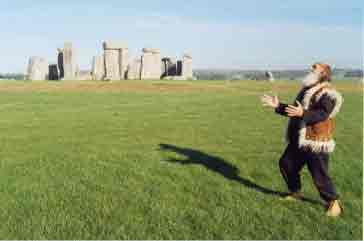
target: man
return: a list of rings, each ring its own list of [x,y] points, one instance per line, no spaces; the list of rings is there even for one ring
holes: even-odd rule
[[[327,210],[326,214],[331,217],[338,217],[342,212],[342,208],[338,200],[339,198],[328,172],[329,153],[333,152],[335,147],[335,143],[333,139],[334,125],[334,118],[338,113],[341,107],[343,101],[341,96],[331,85],[331,69],[329,65],[319,63],[313,65],[310,72],[302,81],[303,86],[296,99],[294,105],[281,104],[277,96],[272,96],[264,95],[262,98],[263,105],[274,108],[276,113],[285,116],[289,117],[289,121],[286,134],[288,145],[283,154],[279,162],[281,173],[287,185],[290,192],[286,198],[288,200],[297,200],[303,197],[301,190],[300,172],[306,163],[321,197],[327,204]]]

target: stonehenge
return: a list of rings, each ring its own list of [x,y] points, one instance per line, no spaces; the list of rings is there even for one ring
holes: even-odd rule
[[[49,72],[48,77],[48,79],[51,80],[58,80],[59,78],[58,66],[55,64],[50,64],[49,67],[48,74]]]
[[[192,57],[190,55],[186,54],[183,56],[182,65],[182,76],[186,78],[187,79],[192,79],[193,77],[192,61]]]
[[[59,58],[57,59],[62,61],[59,63],[60,69],[64,70],[63,71],[63,75],[61,75],[61,79],[66,80],[71,80],[75,79],[75,68],[74,57],[73,52],[72,43],[68,42],[66,42],[63,49],[58,49],[62,52],[61,53],[62,59]]]
[[[127,75],[127,79],[130,80],[137,80],[141,79],[141,70],[142,62],[141,58],[135,58],[128,66]]]
[[[28,78],[31,80],[89,80],[102,81],[137,80],[157,80],[161,79],[184,80],[193,79],[192,59],[191,55],[186,54],[179,60],[173,57],[162,57],[160,49],[156,48],[142,48],[142,54],[129,60],[129,50],[127,44],[123,42],[113,41],[104,41],[102,44],[103,54],[92,58],[92,64],[90,70],[81,70],[75,60],[75,52],[71,42],[65,42],[63,48],[58,48],[57,63],[48,65],[47,61],[40,57],[30,57],[28,67]]]
[[[275,79],[273,73],[271,71],[267,71],[265,74],[269,82],[275,82]]]
[[[142,80],[155,79],[160,79],[162,75],[162,63],[161,59],[160,50],[159,49],[143,48],[143,53],[141,62],[141,78]]]
[[[92,65],[91,76],[92,74],[92,79],[95,80],[100,81],[98,80],[103,80],[105,74],[104,65],[104,57],[102,56],[94,56],[93,58]]]
[[[64,78],[64,74],[63,59],[63,50],[60,48],[58,48],[58,56],[57,60],[59,72],[59,78],[62,79]]]
[[[76,80],[90,80],[88,81],[94,80],[93,76],[91,71],[85,70],[87,71],[83,71],[79,70],[81,71],[77,72],[77,75]]]
[[[109,41],[105,41],[103,44],[104,51],[105,71],[105,80],[120,80],[125,79],[128,65],[128,49],[126,45],[126,44],[115,42]]]
[[[163,65],[162,66],[162,78],[166,78],[172,76],[176,76],[177,74],[177,63],[175,59],[173,58],[168,57],[164,57],[162,60]]]
[[[44,58],[33,56],[34,57],[30,57],[28,65],[28,76],[29,80],[37,81],[42,80],[46,80],[48,76],[48,64],[46,60]]]

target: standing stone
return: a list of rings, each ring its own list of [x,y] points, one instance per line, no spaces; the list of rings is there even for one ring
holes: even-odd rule
[[[63,60],[64,76],[64,80],[74,80],[75,78],[75,67],[73,51],[72,44],[73,43],[67,42],[64,44],[63,55]]]
[[[273,73],[271,71],[267,71],[269,72],[266,72],[266,76],[268,81],[270,82],[274,82],[275,80]]]
[[[80,76],[80,68],[78,64],[75,66],[75,79],[78,80]]]
[[[117,50],[110,49],[106,49],[104,50],[105,68],[105,80],[118,80],[120,79],[119,64],[119,51]]]
[[[128,59],[129,57],[128,48],[121,48],[119,54],[119,61],[120,75],[121,79],[127,79],[128,64],[129,60]]]
[[[192,57],[190,55],[186,54],[183,56],[182,67],[182,76],[186,79],[192,79],[193,77],[192,59]]]
[[[176,64],[176,76],[182,76],[183,62],[180,60],[178,60]]]
[[[28,67],[28,76],[29,80],[46,80],[47,78],[48,69],[48,65],[47,61],[43,58],[39,57],[30,57]]]
[[[143,48],[142,64],[141,79],[145,80],[146,79],[160,79],[162,75],[162,63],[161,58],[160,51],[161,50],[157,49]]]
[[[143,80],[148,79],[152,79],[153,73],[154,63],[153,65],[154,58],[153,60],[153,55],[152,51],[149,51],[149,49],[143,49],[142,62],[141,79]]]
[[[162,70],[161,65],[162,67],[161,58],[160,50],[157,50],[153,52],[154,60],[154,65],[155,67],[153,75],[153,79],[160,79],[162,74]]]
[[[140,80],[141,78],[141,67],[142,63],[141,58],[136,58],[129,64],[127,74],[127,79],[132,80]]]
[[[177,67],[175,59],[167,57],[163,58],[162,59],[162,73],[161,77],[163,78],[175,76],[177,72]]]
[[[105,70],[105,80],[116,80],[125,79],[125,77],[128,65],[128,49],[126,45],[127,44],[117,42],[107,41],[103,43],[104,52]]]
[[[93,77],[91,71],[87,70],[80,70],[78,73],[77,80],[93,80]]]
[[[49,80],[59,80],[59,77],[58,68],[56,64],[52,64],[50,65],[49,66]]]
[[[175,76],[177,73],[177,63],[175,58],[170,58],[170,61],[168,71],[168,75],[171,76]]]
[[[162,58],[162,73],[161,77],[164,78],[169,76],[168,73],[169,75],[168,71],[170,60],[170,58],[166,57],[164,58]]]
[[[64,71],[63,56],[63,50],[59,48],[58,49],[58,63],[59,75],[59,79],[63,79],[64,77]]]
[[[102,56],[95,56],[94,58],[93,56],[92,67],[92,79],[95,80],[103,80],[103,79],[105,75],[104,61],[104,57]]]

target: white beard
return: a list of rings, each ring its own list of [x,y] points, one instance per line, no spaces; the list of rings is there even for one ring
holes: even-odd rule
[[[310,72],[310,73],[306,75],[306,76],[302,81],[303,86],[306,87],[312,86],[316,84],[319,80],[319,74],[312,72]]]

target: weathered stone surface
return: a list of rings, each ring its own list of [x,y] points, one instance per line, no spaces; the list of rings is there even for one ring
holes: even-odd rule
[[[154,59],[154,64],[155,68],[153,74],[153,79],[160,79],[162,74],[162,67],[161,56],[160,52],[155,52],[153,53]]]
[[[275,82],[275,78],[272,72],[270,71],[266,72],[265,74],[269,82]]]
[[[80,75],[80,68],[78,64],[76,64],[75,67],[75,78],[78,79]]]
[[[127,79],[127,74],[129,59],[129,55],[127,47],[119,50],[119,63],[120,79]]]
[[[136,58],[129,64],[127,74],[127,79],[132,80],[140,80],[141,78],[141,58]]]
[[[105,65],[105,80],[120,80],[120,50],[109,49],[105,49],[104,51]]]
[[[182,76],[183,62],[184,61],[178,60],[176,64],[176,76]]]
[[[167,57],[163,57],[161,61],[162,61],[162,73],[161,77],[164,78],[168,76],[168,68],[170,60],[171,59]]]
[[[48,79],[51,80],[59,80],[59,75],[58,66],[56,64],[52,64],[50,65],[49,66],[49,70]]]
[[[33,56],[34,57],[30,57],[28,65],[28,76],[29,80],[34,80],[32,81],[41,80],[46,80],[48,76],[47,77],[48,71],[48,64],[46,60],[44,58]]]
[[[144,52],[142,56],[142,64],[141,79],[153,79],[154,69],[154,60],[153,53],[149,52]]]
[[[162,62],[162,73],[161,77],[165,79],[172,80],[193,79],[192,58],[189,54],[185,54],[182,60],[180,60],[176,61],[175,59],[168,57],[166,57],[161,60]]]
[[[160,49],[154,48],[143,48],[142,51],[143,53],[147,53],[160,54]]]
[[[64,77],[64,71],[63,56],[63,50],[59,48],[58,49],[58,63],[59,75],[59,79],[63,79]]]
[[[91,71],[87,70],[80,70],[77,77],[77,80],[93,80],[93,77]]]
[[[177,60],[175,59],[171,59],[171,62],[169,70],[169,75],[175,76],[176,74],[177,76]]]
[[[63,80],[74,80],[75,78],[75,69],[74,56],[72,44],[73,43],[67,42],[64,44],[63,53],[63,60],[64,76]]]
[[[104,60],[104,56],[94,56],[93,58],[92,65],[92,69],[91,71],[92,75],[92,79],[95,80],[103,80],[103,79],[105,75],[105,69]]]
[[[113,50],[120,49],[126,49],[128,48],[127,44],[123,42],[113,41],[105,41],[103,44],[104,51],[105,50],[110,50],[115,49]]]
[[[193,74],[192,61],[192,57],[190,55],[186,54],[183,56],[182,67],[182,76],[187,79],[193,79]]]
[[[143,51],[142,60],[142,64],[141,79],[160,79],[162,75],[162,63],[161,58],[160,51],[157,49],[144,48]]]
[[[104,49],[105,67],[105,79],[108,80],[116,80],[125,79],[126,77],[128,66],[128,49],[126,44],[125,43],[109,41],[105,41],[103,44]]]
[[[176,60],[174,58],[166,57],[164,58],[162,58],[162,78],[165,78],[169,76],[175,76],[177,72],[177,67]]]

